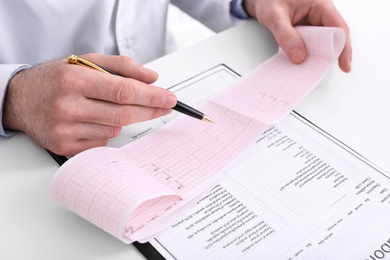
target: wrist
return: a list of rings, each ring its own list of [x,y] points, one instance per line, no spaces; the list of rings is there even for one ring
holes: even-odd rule
[[[24,73],[19,70],[11,77],[8,83],[4,97],[3,112],[2,122],[4,129],[11,130],[22,130],[19,123],[19,116],[18,108],[22,107],[25,102],[24,100],[18,100],[21,96],[19,92],[20,92],[19,83],[19,77]]]
[[[20,71],[29,67],[31,67],[29,65],[19,64],[0,64],[0,136],[10,136],[14,134],[14,132],[13,131],[9,131],[3,124],[4,120],[4,115],[6,115],[6,113],[4,113],[5,103],[5,98],[9,85],[10,80],[12,79],[14,75],[18,73]]]

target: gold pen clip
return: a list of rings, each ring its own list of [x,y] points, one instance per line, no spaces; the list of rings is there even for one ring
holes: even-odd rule
[[[111,74],[111,73],[93,63],[89,61],[77,56],[72,54],[68,56],[68,63],[71,64],[75,64],[83,66],[97,70],[101,72],[108,73],[106,74]]]

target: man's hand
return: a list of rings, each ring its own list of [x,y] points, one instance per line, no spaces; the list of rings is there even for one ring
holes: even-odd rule
[[[126,125],[159,117],[170,113],[177,100],[174,94],[167,90],[149,85],[158,79],[157,73],[145,68],[125,56],[109,56],[94,54],[81,56],[117,73],[125,77],[110,75],[85,67],[68,64],[66,59],[55,60],[17,73],[9,82],[3,112],[3,124],[5,128],[22,131],[26,133],[38,144],[58,154],[70,156],[89,148],[106,145],[109,139],[118,135],[122,127]]]
[[[320,26],[341,27],[346,32],[346,44],[339,58],[339,67],[345,72],[349,72],[351,69],[352,51],[348,26],[340,14],[336,9],[331,0],[244,0],[244,7],[250,16],[255,18],[272,32],[277,42],[285,51],[294,63],[302,63],[306,57],[306,50],[303,41],[293,27],[295,25],[309,25]]]

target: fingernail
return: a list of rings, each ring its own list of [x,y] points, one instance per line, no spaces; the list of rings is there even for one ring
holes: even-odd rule
[[[145,73],[149,73],[154,72],[154,71],[145,67],[141,66],[140,68],[139,66],[139,70],[144,72]]]
[[[305,58],[305,54],[303,50],[299,48],[296,48],[292,50],[290,54],[290,59],[295,63],[299,63],[303,62]]]
[[[177,100],[175,96],[173,95],[168,95],[166,99],[165,107],[167,108],[171,108],[175,106],[177,102]]]
[[[139,68],[141,72],[147,75],[153,75],[154,77],[158,77],[158,73],[157,72],[153,70],[142,66],[142,67]]]

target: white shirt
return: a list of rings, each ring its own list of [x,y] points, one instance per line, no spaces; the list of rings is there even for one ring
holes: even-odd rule
[[[64,1],[52,0],[10,0],[8,1],[0,1],[0,31],[2,35],[0,42],[0,99],[1,103],[0,116],[1,120],[4,97],[7,85],[15,70],[26,64],[32,65],[56,58],[65,57],[71,54],[82,54],[94,52],[98,53],[127,55],[139,63],[145,63],[165,54],[166,30],[166,25],[168,6],[170,2],[178,7],[213,30],[218,32],[233,26],[236,20],[230,13],[230,0],[106,0],[102,1],[92,0],[68,0]],[[0,124],[0,135],[9,135],[6,132]],[[236,0],[233,5],[236,9]]]

